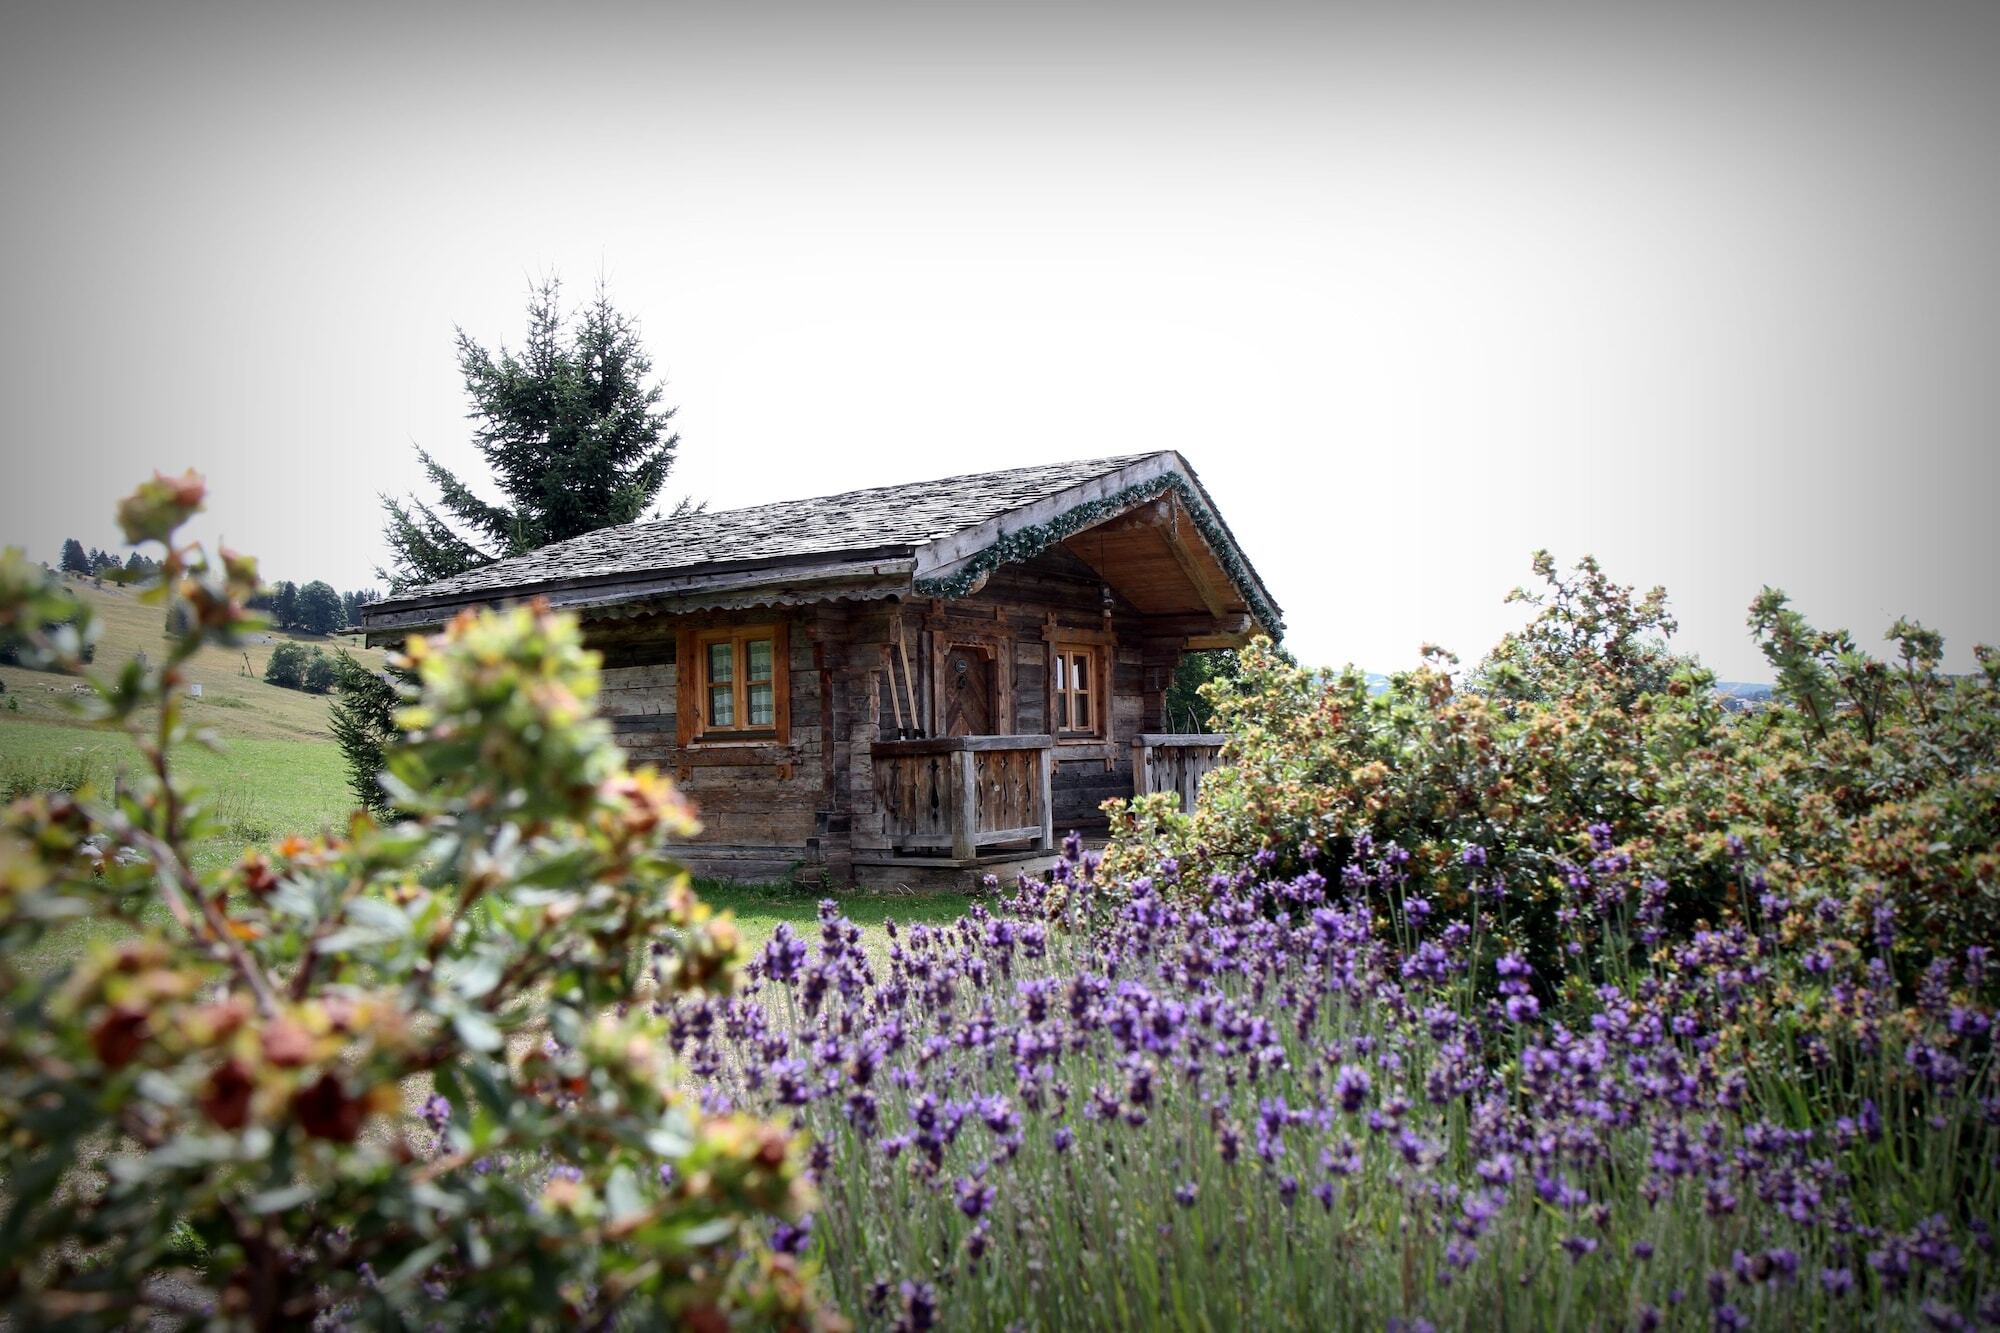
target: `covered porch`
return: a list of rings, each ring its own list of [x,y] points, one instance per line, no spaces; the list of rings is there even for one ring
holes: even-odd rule
[[[1049,734],[960,736],[875,742],[871,747],[875,791],[889,848],[877,854],[856,856],[856,873],[864,882],[925,887],[961,886],[968,875],[994,875],[1004,882],[1020,872],[1039,873],[1054,862],[1059,835],[1054,818],[1053,777],[1057,761],[1057,740]],[[1133,738],[1133,795],[1175,792],[1183,809],[1191,809],[1202,776],[1220,763],[1225,736],[1147,733]]]

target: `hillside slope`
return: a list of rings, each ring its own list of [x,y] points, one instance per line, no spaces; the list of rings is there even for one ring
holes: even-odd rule
[[[289,639],[321,646],[328,652],[344,649],[369,666],[381,665],[383,651],[359,647],[357,638],[327,638],[272,630],[258,634],[240,651],[206,648],[185,669],[190,683],[201,685],[202,698],[189,703],[189,719],[224,739],[330,739],[327,717],[329,697],[268,685],[261,677],[273,648]],[[72,577],[69,586],[94,607],[101,629],[94,667],[109,671],[142,651],[157,658],[165,648],[163,608],[141,601],[139,591]],[[0,754],[7,750],[5,725],[19,720],[82,726],[68,708],[78,683],[76,678],[0,665],[0,683],[8,700],[18,700],[18,711],[0,701]]]

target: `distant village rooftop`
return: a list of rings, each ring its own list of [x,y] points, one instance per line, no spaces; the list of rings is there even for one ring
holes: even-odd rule
[[[1283,631],[1279,609],[1185,459],[1175,451],[1163,451],[964,475],[605,528],[420,587],[364,608],[363,627],[376,640],[439,624],[462,609],[538,597],[594,618],[856,599],[968,596],[1000,565],[1022,562],[1064,543],[1142,612],[1202,614],[1241,624],[1232,636]],[[1153,511],[1146,522],[1114,522],[1148,506]]]

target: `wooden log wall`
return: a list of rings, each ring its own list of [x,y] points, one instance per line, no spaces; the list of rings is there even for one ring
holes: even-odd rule
[[[652,763],[672,777],[697,806],[704,830],[680,855],[695,873],[756,880],[782,880],[828,867],[822,813],[826,804],[825,715],[816,608],[786,608],[685,617],[648,617],[588,624],[585,641],[605,655],[598,708],[635,764]],[[789,735],[781,742],[679,743],[677,632],[693,623],[702,628],[782,622],[788,626]]]
[[[1162,727],[1162,704],[1182,642],[1154,631],[1131,606],[1114,597],[1107,618],[1101,577],[1069,552],[1059,549],[995,573],[979,593],[957,600],[833,602],[800,607],[590,622],[587,641],[605,655],[601,710],[636,763],[654,763],[681,784],[700,810],[705,830],[683,857],[696,872],[750,879],[823,878],[837,885],[851,882],[854,856],[882,857],[895,849],[893,831],[885,826],[870,746],[897,738],[896,719],[927,736],[938,732],[941,659],[956,644],[977,644],[994,655],[996,678],[1010,685],[994,723],[999,734],[1049,732],[1049,628],[1100,635],[1108,670],[1097,701],[1110,720],[1105,736],[1056,745],[1051,781],[1054,834],[1102,830],[1101,801],[1133,794],[1133,737]],[[781,621],[788,626],[790,734],[783,744],[678,744],[676,637],[682,630]]]

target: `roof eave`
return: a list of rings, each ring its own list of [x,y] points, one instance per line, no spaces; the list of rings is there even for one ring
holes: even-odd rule
[[[784,592],[786,602],[799,603],[849,597],[882,597],[909,593],[913,561],[907,556],[832,561],[791,559],[727,563],[693,570],[553,581],[510,588],[376,603],[363,610],[363,629],[371,636],[393,636],[442,625],[462,611],[543,599],[555,608],[589,615],[636,603],[685,604],[684,609],[699,609],[704,598],[724,597],[737,602],[758,591]]]
[[[997,557],[994,553],[1004,541],[1090,505],[1157,483],[1167,488],[1178,475],[1226,543],[1250,586],[1244,589],[1257,627],[1274,639],[1283,635],[1282,613],[1191,466],[1176,450],[1155,453],[1000,515],[984,523],[940,537],[916,549],[913,577],[921,590],[963,582],[1017,557]]]

